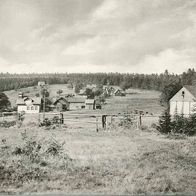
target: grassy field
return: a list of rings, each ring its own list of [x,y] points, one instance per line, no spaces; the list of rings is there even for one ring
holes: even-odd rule
[[[87,128],[78,129],[76,132],[64,127],[50,130],[39,128],[28,128],[19,130],[15,128],[5,129],[0,129],[0,187],[1,193],[17,193],[36,192],[49,193],[86,194],[111,194],[154,193],[196,193],[196,157],[195,153],[196,143],[196,138],[193,137],[182,140],[173,140],[160,135],[153,131],[117,128],[98,132]]]
[[[23,124],[20,128],[14,127],[6,128],[0,127],[0,193],[52,193],[81,194],[132,194],[173,193],[190,194],[196,193],[196,136],[177,140],[159,134],[156,130],[151,127],[151,122],[157,122],[158,116],[163,110],[158,101],[159,93],[155,91],[147,91],[135,89],[138,93],[129,95],[125,97],[115,97],[107,100],[107,104],[103,106],[102,110],[88,111],[90,110],[70,111],[64,113],[65,121],[64,125],[45,127],[38,127],[38,115],[26,115]],[[118,121],[113,124],[108,123],[106,130],[101,128],[101,118],[98,122],[99,132],[96,131],[96,119],[92,117],[85,118],[85,116],[131,112],[135,110],[140,110],[152,117],[141,118],[145,126],[140,129],[133,126],[120,125]],[[17,92],[10,91],[6,94],[13,100],[17,97]],[[60,86],[51,86],[51,92],[55,93]],[[33,86],[31,90],[27,89],[30,93],[34,94],[36,90]],[[54,114],[46,114],[46,117],[52,116]]]

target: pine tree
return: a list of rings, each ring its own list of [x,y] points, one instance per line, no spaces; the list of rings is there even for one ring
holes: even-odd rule
[[[163,114],[159,117],[159,124],[157,128],[159,132],[166,134],[171,132],[171,115],[170,117],[169,111],[170,110],[166,109]]]

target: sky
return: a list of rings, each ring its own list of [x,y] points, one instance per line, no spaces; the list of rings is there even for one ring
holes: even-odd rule
[[[196,0],[0,0],[0,72],[21,73],[76,72],[110,72],[133,73],[163,73],[166,69],[171,73],[181,73],[189,68],[196,68]]]

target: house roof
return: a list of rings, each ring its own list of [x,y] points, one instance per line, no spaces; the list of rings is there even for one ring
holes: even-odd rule
[[[187,85],[183,86],[196,98],[196,86]]]
[[[53,105],[54,105],[58,102],[60,102],[62,104],[67,104],[68,102],[65,98],[61,97],[59,98],[57,98],[57,99],[53,101]]]
[[[88,104],[94,104],[95,102],[95,100],[93,99],[86,99],[85,103]]]
[[[28,98],[30,97],[25,97],[23,98],[18,98],[16,102],[17,105],[26,105],[26,101],[31,100],[33,104],[37,104],[40,105],[41,103],[41,98],[40,97]]]
[[[70,97],[66,100],[70,103],[85,103],[85,98],[77,97]]]

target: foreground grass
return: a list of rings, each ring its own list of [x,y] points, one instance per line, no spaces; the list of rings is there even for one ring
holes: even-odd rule
[[[172,140],[156,134],[152,132],[144,132],[137,130],[110,130],[97,133],[91,130],[79,130],[76,132],[71,132],[60,128],[56,130],[31,129],[27,130],[7,129],[0,130],[0,135],[2,139],[0,142],[0,187],[1,193],[47,192],[83,193],[121,194],[142,193],[196,193],[196,156],[195,152],[196,146],[196,138],[194,137],[182,140]]]

